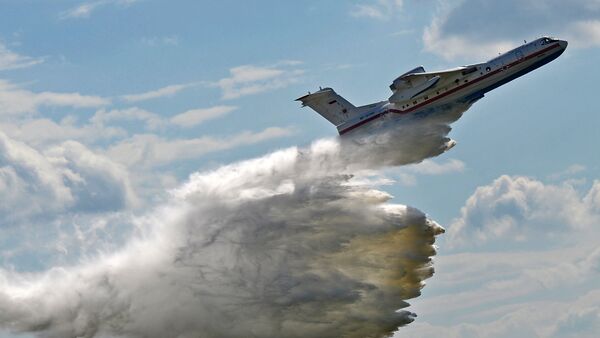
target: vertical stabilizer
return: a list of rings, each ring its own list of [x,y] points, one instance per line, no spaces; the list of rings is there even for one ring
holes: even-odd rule
[[[356,116],[358,112],[355,106],[339,95],[332,88],[323,88],[316,92],[299,98],[295,101],[301,101],[304,106],[308,106],[321,115],[334,125],[337,126]]]

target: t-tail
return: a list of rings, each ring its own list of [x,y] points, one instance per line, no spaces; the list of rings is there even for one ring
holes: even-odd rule
[[[318,91],[299,98],[295,101],[301,101],[303,106],[307,106],[311,108],[337,127],[339,133],[342,130],[344,125],[351,123],[361,115],[364,114],[367,109],[372,108],[373,105],[358,107],[355,106],[338,94],[331,88],[323,88]]]

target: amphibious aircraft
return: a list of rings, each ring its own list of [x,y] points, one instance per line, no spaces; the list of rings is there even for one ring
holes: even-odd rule
[[[488,92],[544,65],[555,59],[563,53],[567,46],[567,41],[546,37],[542,37],[498,56],[486,62],[434,72],[426,72],[422,65],[397,77],[390,86],[393,94],[387,100],[357,107],[353,105],[330,88],[322,88],[318,91],[301,97],[295,101],[301,101],[303,107],[308,106],[335,125],[340,135],[352,134],[362,130],[367,130],[371,126],[384,124],[391,119],[401,119],[422,117],[435,111],[439,108],[457,103],[471,104],[480,99]]]

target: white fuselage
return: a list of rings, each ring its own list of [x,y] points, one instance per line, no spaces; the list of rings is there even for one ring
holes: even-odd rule
[[[341,135],[360,129],[381,118],[403,118],[417,115],[423,112],[445,105],[455,103],[472,103],[483,97],[486,93],[535,69],[553,60],[563,53],[567,46],[567,41],[545,38],[541,38],[532,42],[527,43],[484,63],[461,67],[455,70],[443,71],[453,75],[438,82],[430,88],[407,100],[400,102],[383,101],[373,105],[373,108],[361,115],[338,126],[338,130]]]

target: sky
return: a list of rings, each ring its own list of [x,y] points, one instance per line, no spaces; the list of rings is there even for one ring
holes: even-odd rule
[[[382,169],[381,189],[393,196],[391,201],[417,207],[447,230],[436,239],[435,273],[419,297],[411,300],[409,310],[419,315],[413,323],[399,329],[395,337],[445,336],[450,337],[591,337],[600,330],[600,183],[597,138],[600,121],[596,96],[600,39],[600,2],[593,0],[422,1],[410,0],[306,1],[161,1],[157,0],[39,1],[0,1],[0,220],[0,263],[4,272],[35,274],[121,248],[137,230],[129,217],[143,215],[170,198],[170,193],[189,181],[190,175],[295,146],[307,147],[316,140],[336,136],[335,126],[293,99],[327,85],[357,106],[389,98],[391,80],[420,64],[431,71],[484,61],[522,43],[546,34],[570,41],[564,55],[543,67],[487,94],[453,124],[450,135],[458,144],[448,152],[419,164]],[[31,337],[27,334],[3,332],[0,337]]]

